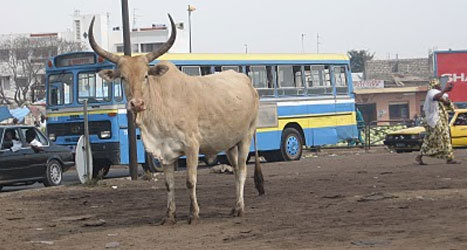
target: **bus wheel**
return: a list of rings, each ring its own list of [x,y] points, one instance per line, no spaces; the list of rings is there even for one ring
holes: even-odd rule
[[[289,127],[285,129],[282,134],[281,147],[281,155],[283,159],[283,160],[287,161],[298,160],[301,158],[303,145],[303,141],[302,137],[298,131],[294,128]]]
[[[281,151],[279,150],[275,150],[273,151],[265,151],[261,154],[265,159],[268,162],[275,162],[284,160],[282,158]]]
[[[106,161],[98,160],[100,161],[95,161],[93,165],[93,178],[96,179],[102,179],[105,177],[106,177],[110,170],[111,164],[110,162]]]
[[[214,166],[218,164],[218,156],[216,155],[212,156],[208,156],[204,155],[206,156],[201,157],[201,159],[206,165],[210,167]]]
[[[145,172],[149,172],[153,173],[158,172],[162,172],[163,170],[158,161],[158,163],[154,162],[156,161],[150,154],[145,152],[145,163],[142,164],[142,167]]]

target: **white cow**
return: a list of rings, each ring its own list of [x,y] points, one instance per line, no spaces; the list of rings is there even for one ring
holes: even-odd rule
[[[174,165],[180,156],[187,155],[187,170],[186,185],[190,192],[191,204],[190,208],[189,223],[196,222],[199,217],[199,208],[196,195],[197,174],[198,158],[200,153],[211,157],[224,150],[234,170],[236,182],[236,202],[231,213],[236,216],[241,216],[244,211],[244,185],[247,173],[246,168],[246,163],[252,138],[256,130],[259,99],[257,92],[246,75],[232,71],[223,72],[219,74],[203,76],[190,76],[180,71],[171,62],[163,61],[152,67],[148,66],[150,62],[167,52],[175,41],[176,33],[175,25],[170,15],[172,32],[169,40],[158,49],[145,55],[132,57],[115,55],[104,50],[96,43],[93,34],[94,17],[89,28],[89,42],[94,51],[101,56],[116,64],[116,70],[102,70],[99,74],[104,80],[111,81],[119,77],[124,81],[129,110],[135,112],[137,125],[141,131],[145,150],[160,161],[164,170],[168,195],[167,200],[167,213],[163,223],[175,224],[175,214]],[[255,183],[259,193],[263,195],[263,180],[257,154],[256,153]]]

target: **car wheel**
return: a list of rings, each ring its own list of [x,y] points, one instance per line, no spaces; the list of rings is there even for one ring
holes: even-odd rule
[[[302,153],[303,141],[302,137],[298,131],[294,128],[289,127],[291,128],[287,128],[283,131],[281,143],[281,153],[283,160],[287,161],[298,160],[301,158]]]
[[[61,170],[63,169],[61,163],[56,160],[52,160],[48,162],[46,170],[46,177],[43,183],[45,187],[50,186],[56,186],[61,184],[62,180],[63,171]]]

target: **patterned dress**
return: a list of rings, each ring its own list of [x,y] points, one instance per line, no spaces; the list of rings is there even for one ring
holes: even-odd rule
[[[453,159],[453,152],[450,134],[450,130],[448,118],[448,111],[453,111],[454,107],[451,102],[450,105],[446,105],[441,102],[438,102],[439,112],[439,120],[434,128],[424,123],[424,125],[426,132],[420,152],[421,156],[426,156],[444,159],[448,161]]]

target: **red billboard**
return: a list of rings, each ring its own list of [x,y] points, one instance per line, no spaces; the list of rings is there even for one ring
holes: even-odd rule
[[[463,51],[438,51],[434,52],[434,72],[437,77],[448,77],[448,83],[453,83],[454,87],[449,94],[450,99],[454,102],[460,102],[467,103],[467,50]]]

